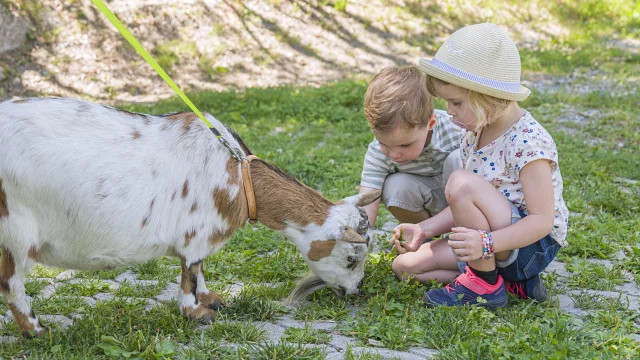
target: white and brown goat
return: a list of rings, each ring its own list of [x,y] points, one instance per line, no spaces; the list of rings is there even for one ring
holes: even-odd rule
[[[178,298],[182,313],[189,318],[205,321],[213,319],[223,299],[206,288],[202,268],[202,260],[223,246],[227,239],[248,220],[248,210],[240,164],[193,113],[178,113],[160,116],[132,113],[80,100],[56,98],[35,98],[0,103],[0,246],[3,252],[0,267],[0,289],[22,334],[40,334],[46,331],[31,309],[25,294],[24,280],[35,263],[58,267],[85,270],[112,269],[144,262],[163,255],[177,256],[182,262],[182,275]],[[359,207],[371,203],[380,192],[350,197],[334,203],[260,159],[252,161],[250,171],[257,207],[257,220],[288,237],[299,250],[314,274],[294,290],[293,298],[302,297],[319,287],[329,286],[340,295],[357,293],[364,275],[364,262],[368,247],[366,236],[366,218]],[[207,118],[230,144],[247,156],[249,151],[239,138],[207,113]]]

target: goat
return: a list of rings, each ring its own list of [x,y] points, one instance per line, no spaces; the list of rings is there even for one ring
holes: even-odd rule
[[[35,264],[83,270],[113,269],[144,262],[160,256],[175,256],[180,259],[182,272],[177,301],[183,315],[199,321],[212,321],[223,302],[219,295],[206,288],[202,265],[204,258],[221,248],[232,234],[246,223],[249,216],[240,164],[194,113],[176,113],[158,116],[129,112],[85,101],[61,98],[33,98],[0,103],[0,246],[2,253],[0,268],[0,291],[23,335],[41,335],[47,331],[32,311],[25,295],[24,279]],[[351,196],[334,203],[263,160],[257,159],[251,163],[250,171],[257,208],[257,220],[287,237],[298,249],[314,274],[304,280],[291,294],[291,298],[298,299],[323,286],[329,286],[340,296],[358,293],[364,274],[364,262],[368,250],[367,223],[361,207],[370,203],[380,196],[379,192]],[[236,150],[247,156],[251,153],[239,137],[226,128],[209,113],[206,118]]]

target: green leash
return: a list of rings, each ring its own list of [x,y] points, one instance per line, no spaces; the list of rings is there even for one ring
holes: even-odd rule
[[[233,157],[241,161],[243,157],[234,150],[224,137],[213,126],[203,115],[161,67],[119,20],[104,3],[102,0],[91,0],[103,14],[117,29],[133,47],[174,91],[189,107],[210,129],[223,144],[223,145],[229,149]]]

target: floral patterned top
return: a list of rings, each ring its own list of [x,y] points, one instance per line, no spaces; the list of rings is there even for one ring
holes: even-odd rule
[[[501,136],[481,149],[477,149],[477,143],[480,133],[466,130],[463,134],[461,148],[461,158],[464,168],[480,175],[488,181],[523,212],[527,214],[527,209],[523,191],[520,183],[519,172],[529,162],[540,159],[547,159],[551,161],[555,209],[554,225],[550,235],[563,247],[567,246],[566,238],[568,221],[568,210],[562,196],[563,190],[563,184],[558,162],[558,155],[555,143],[549,133],[533,118],[528,111],[508,130]]]

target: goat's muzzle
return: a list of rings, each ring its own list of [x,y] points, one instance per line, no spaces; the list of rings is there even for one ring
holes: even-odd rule
[[[337,296],[341,298],[344,298],[346,294],[346,288],[342,286],[338,286],[337,288],[332,288],[333,291],[336,295]]]

